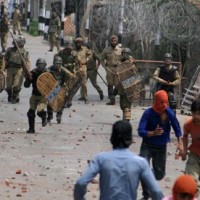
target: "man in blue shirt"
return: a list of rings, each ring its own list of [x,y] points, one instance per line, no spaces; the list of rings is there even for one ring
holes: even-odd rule
[[[75,185],[74,194],[74,200],[83,200],[86,193],[87,186],[93,179],[97,174],[100,174],[100,200],[137,200],[137,192],[139,181],[142,180],[147,186],[151,192],[153,200],[162,200],[163,195],[147,162],[145,159],[133,153],[128,149],[132,142],[132,128],[129,122],[124,120],[116,122],[113,126],[110,141],[113,147],[113,150],[109,152],[103,152],[96,155],[94,159],[90,162],[89,166],[85,173],[77,181]]]
[[[154,102],[153,106],[145,110],[141,118],[139,123],[138,132],[139,136],[143,138],[142,143],[140,149],[140,156],[146,158],[148,162],[152,159],[153,170],[156,180],[161,180],[165,176],[167,144],[170,140],[170,131],[172,126],[178,141],[177,150],[183,151],[183,146],[181,137],[182,135],[181,129],[178,121],[174,113],[168,106],[168,96],[165,90],[160,90],[154,94]],[[152,195],[146,185],[143,181],[141,181],[143,190],[143,200],[149,199]]]

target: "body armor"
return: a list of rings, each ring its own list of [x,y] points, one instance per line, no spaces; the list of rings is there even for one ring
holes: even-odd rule
[[[174,66],[170,69],[166,69],[166,67],[164,66],[160,66],[160,69],[159,78],[163,79],[169,82],[173,82],[175,79],[175,73],[177,69],[177,68],[178,67]],[[168,92],[173,92],[174,90],[174,86],[171,86],[163,85],[159,83],[158,85],[159,89],[158,87],[159,90],[164,90]]]

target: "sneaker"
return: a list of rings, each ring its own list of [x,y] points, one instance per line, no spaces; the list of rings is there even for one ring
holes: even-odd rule
[[[51,49],[47,50],[50,52],[53,52],[53,50]]]

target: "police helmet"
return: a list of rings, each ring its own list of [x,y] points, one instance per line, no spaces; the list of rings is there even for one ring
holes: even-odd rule
[[[120,120],[116,122],[115,122],[112,128],[112,132],[111,136],[110,141],[113,146],[114,150],[116,148],[126,148],[130,146],[132,142],[132,127],[130,123],[128,121],[124,120]]]
[[[131,55],[131,50],[128,48],[123,48],[121,53],[122,57],[122,59],[129,59]]]
[[[58,56],[55,56],[53,62],[55,64],[63,64],[62,58]]]
[[[164,58],[171,58],[172,60],[172,54],[170,53],[165,53],[164,56]]]
[[[47,64],[45,59],[43,58],[38,58],[36,62],[36,65],[39,70],[44,70],[45,69]]]
[[[26,42],[26,40],[24,36],[18,36],[15,40],[18,46],[20,47],[24,47],[24,46]]]
[[[68,41],[66,44],[66,48],[73,49],[74,47],[74,45],[72,41]]]
[[[36,62],[36,65],[41,64],[47,65],[46,60],[43,58],[38,58]]]

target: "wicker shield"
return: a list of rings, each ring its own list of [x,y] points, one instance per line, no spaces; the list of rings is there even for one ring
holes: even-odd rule
[[[136,68],[135,67],[134,68],[132,63],[122,63],[118,65],[116,70],[117,80],[118,83],[116,84],[123,88],[126,94],[129,101],[133,102],[138,101],[140,100],[140,96],[142,89],[141,80],[137,74],[136,72]]]
[[[67,101],[72,99],[80,87],[81,85],[81,81],[82,77],[81,79],[81,74],[80,72],[76,72],[75,77],[71,78],[66,82],[67,86],[68,95],[67,95],[66,99]]]
[[[0,70],[0,93],[5,89],[6,81],[6,76],[5,72],[4,72]]]
[[[46,98],[48,103],[51,107],[54,112],[56,112],[60,111],[63,107],[66,101],[66,88],[59,85],[58,85],[56,80],[53,75],[49,72],[45,72],[40,75],[37,80],[37,87],[41,94]]]

